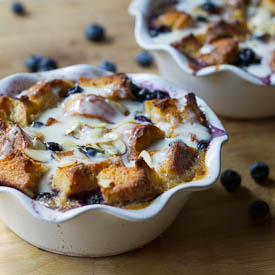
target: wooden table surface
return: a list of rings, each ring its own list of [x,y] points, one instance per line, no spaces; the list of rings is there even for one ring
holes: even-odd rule
[[[268,163],[271,169],[271,179],[275,179],[275,119],[256,121],[236,121],[222,118],[222,120],[230,136],[229,142],[224,146],[222,154],[222,169],[235,168],[242,176],[242,187],[235,193],[228,193],[218,181],[212,190],[195,193],[191,198],[177,220],[162,236],[143,248],[120,256],[95,259],[67,257],[45,252],[23,241],[0,222],[0,275],[13,274],[111,274],[115,275],[134,274],[261,274],[275,274],[275,228],[274,224],[275,210],[275,185],[272,181],[266,186],[257,185],[249,176],[249,167],[255,160],[262,160]],[[61,66],[83,63],[97,65],[100,60],[109,59],[117,63],[120,71],[129,72],[149,72],[158,73],[157,68],[144,69],[135,64],[135,54],[140,50],[135,42],[133,31],[134,19],[127,14],[128,0],[47,0],[24,0],[29,13],[27,17],[18,17],[12,14],[9,9],[10,1],[1,0],[0,5],[0,77],[25,70],[23,61],[31,54],[38,54],[56,59]],[[265,200],[271,205],[271,218],[261,224],[254,224],[249,218],[247,212],[248,204],[258,197]],[[101,23],[107,28],[108,42],[95,44],[89,42],[84,38],[83,31],[85,26],[93,22]]]

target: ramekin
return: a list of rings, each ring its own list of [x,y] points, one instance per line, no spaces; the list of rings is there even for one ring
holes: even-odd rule
[[[138,44],[143,48],[153,53],[160,72],[164,77],[176,83],[189,91],[191,91],[202,98],[219,114],[224,116],[233,118],[250,119],[267,117],[275,115],[275,74],[271,77],[269,85],[262,80],[233,65],[224,65],[207,67],[194,74],[192,70],[188,67],[188,62],[185,56],[176,49],[170,45],[154,43],[148,32],[148,18],[153,11],[161,4],[171,3],[174,0],[133,0],[129,7],[129,13],[136,17],[135,32],[135,37]]]
[[[9,187],[0,187],[0,217],[7,226],[19,236],[28,242],[42,249],[66,255],[95,257],[115,255],[140,247],[151,241],[162,233],[175,219],[192,192],[203,190],[212,186],[218,177],[220,170],[220,159],[221,145],[228,138],[220,121],[203,100],[197,98],[199,106],[203,109],[213,130],[214,134],[206,155],[207,174],[203,179],[179,185],[165,192],[158,197],[146,208],[139,210],[130,210],[104,205],[89,205],[62,212],[45,207],[42,203],[31,199],[19,191]],[[91,77],[109,74],[107,72],[88,65],[77,65],[49,72],[34,74],[27,73],[14,75],[0,80],[0,90],[5,93],[14,95],[29,87],[38,81],[54,78],[61,78],[75,81],[79,76]],[[184,95],[185,91],[159,76],[146,74],[129,74],[130,78],[137,84],[146,87],[160,88],[169,92],[171,96]]]

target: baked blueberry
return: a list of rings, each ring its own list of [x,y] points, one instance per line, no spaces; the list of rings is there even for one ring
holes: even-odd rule
[[[268,178],[269,172],[269,168],[267,164],[261,161],[258,161],[254,163],[250,166],[250,173],[253,179],[255,179],[255,181],[260,182]]]
[[[106,61],[108,60],[100,62],[99,67],[100,68],[104,70],[105,70],[115,73],[117,70],[116,64],[114,62],[110,61]]]
[[[200,6],[202,10],[206,12],[211,14],[215,14],[219,13],[219,8],[211,1],[208,0]]]
[[[94,194],[90,196],[86,199],[86,204],[100,204],[104,202],[102,201],[104,201],[101,193],[98,193]]]
[[[54,193],[46,192],[42,192],[44,193],[40,193],[34,198],[37,200],[42,200],[42,201],[50,199],[56,195]]]
[[[249,205],[248,212],[251,218],[255,220],[261,220],[265,218],[269,213],[270,209],[268,204],[265,201],[261,200],[256,200]]]
[[[67,96],[69,96],[73,94],[80,93],[84,92],[83,91],[83,88],[81,87],[77,84],[76,84],[73,86],[68,88],[67,92]]]
[[[42,127],[43,125],[44,127],[44,123],[43,123],[39,121],[33,121],[31,125],[31,127],[38,128]]]
[[[136,55],[136,62],[140,65],[144,67],[148,67],[152,64],[153,60],[153,56],[149,53],[145,52],[141,52]]]
[[[239,187],[241,183],[241,178],[240,174],[233,170],[229,169],[223,172],[221,176],[221,182],[225,188],[229,190],[230,191],[232,191],[238,188],[240,188]]]
[[[143,115],[136,115],[135,118],[135,120],[142,122],[147,122],[152,123],[152,121],[150,120],[151,119]]]
[[[19,2],[15,2],[11,4],[11,9],[15,14],[19,15],[23,15],[25,13],[25,9],[23,3]]]
[[[208,21],[208,19],[206,17],[202,16],[196,16],[195,19],[197,22],[207,23]]]
[[[62,151],[63,149],[61,145],[55,142],[47,142],[45,143],[46,149],[46,150],[55,151]]]
[[[80,149],[83,153],[85,153],[89,158],[90,156],[90,158],[95,156],[96,155],[98,151],[92,147],[81,146]]]
[[[53,70],[58,68],[56,61],[52,60],[54,59],[48,58],[44,58],[39,62],[38,67],[38,71],[41,72],[46,71]]]
[[[206,150],[209,144],[209,141],[207,140],[202,140],[198,142],[197,149],[201,151]]]
[[[104,40],[105,34],[105,32],[104,27],[98,24],[90,24],[92,25],[88,25],[85,29],[85,35],[88,40],[93,41],[100,41]]]
[[[25,60],[25,65],[28,70],[32,72],[36,72],[38,69],[40,61],[41,63],[42,57],[37,55],[36,55],[32,55]]]
[[[239,52],[237,60],[236,65],[240,67],[246,67],[252,64],[259,64],[261,60],[257,56],[255,52],[252,49],[248,48],[244,48]]]

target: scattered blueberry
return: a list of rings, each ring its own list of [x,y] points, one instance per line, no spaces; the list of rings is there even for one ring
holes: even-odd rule
[[[253,163],[250,168],[250,172],[253,179],[254,179],[258,182],[260,182],[268,178],[269,172],[269,168],[267,164],[263,162],[259,161]]]
[[[54,151],[62,151],[63,149],[61,145],[55,142],[46,142],[45,145],[47,150]]]
[[[97,24],[90,24],[92,25],[88,25],[85,29],[85,35],[88,40],[93,41],[100,41],[104,40],[105,35],[105,31],[103,27],[101,25]]]
[[[209,140],[202,140],[198,142],[197,149],[201,151],[206,150],[209,144]]]
[[[100,204],[104,202],[102,201],[104,201],[101,193],[98,193],[94,194],[90,196],[86,199],[86,204]]]
[[[97,153],[98,151],[92,147],[81,146],[80,149],[83,153],[84,153],[89,157],[94,157]]]
[[[41,72],[46,71],[53,70],[58,68],[57,64],[53,59],[49,58],[41,58],[43,59],[39,62],[38,67],[38,71]]]
[[[33,121],[31,125],[31,127],[38,128],[42,127],[43,125],[44,127],[44,123],[43,123],[39,121]]]
[[[230,169],[228,169],[223,172],[221,176],[221,182],[224,186],[224,187],[230,191],[236,190],[240,185],[241,183],[241,176],[237,172]]]
[[[257,57],[255,52],[252,49],[248,48],[244,48],[239,52],[237,60],[236,65],[240,67],[246,67],[252,64],[259,64],[261,60]]]
[[[83,88],[82,88],[77,84],[73,86],[68,88],[67,92],[67,96],[69,96],[73,94],[80,93],[84,92],[83,91]]]
[[[201,5],[201,9],[206,12],[211,14],[215,14],[219,13],[219,9],[215,4],[208,0],[206,2]]]
[[[208,21],[208,19],[206,17],[202,16],[198,16],[194,19],[198,22],[207,23]]]
[[[32,55],[26,59],[25,62],[25,66],[28,67],[26,68],[32,72],[36,72],[38,69],[40,61],[41,63],[42,57],[37,55],[36,55]]]
[[[150,118],[147,117],[142,115],[136,115],[135,118],[135,120],[142,122],[147,122],[152,123],[152,120],[151,122]]]
[[[101,63],[100,61],[99,68],[100,68],[104,70],[105,70],[115,73],[117,71],[116,64],[111,61],[102,61]]]
[[[265,218],[269,213],[270,208],[269,207],[269,206],[265,201],[261,200],[256,200],[249,205],[248,212],[251,218],[255,220],[261,220]]]
[[[148,67],[152,64],[153,60],[153,56],[149,53],[145,52],[141,52],[136,55],[136,62],[140,65],[144,67]]]
[[[131,86],[130,87],[132,95],[137,99],[135,100],[142,102],[146,100],[158,99],[162,99],[170,97],[168,93],[157,90],[151,90],[143,88],[138,87],[138,86],[131,82]]]
[[[11,9],[15,14],[19,15],[23,15],[25,13],[25,9],[23,3],[19,2],[15,2],[11,4]]]

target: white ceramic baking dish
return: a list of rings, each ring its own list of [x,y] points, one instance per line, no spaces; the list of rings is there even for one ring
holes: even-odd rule
[[[214,113],[202,100],[198,98],[198,103],[205,112],[214,132],[213,137],[206,155],[207,175],[201,180],[183,184],[173,188],[159,196],[146,208],[139,210],[128,210],[105,205],[92,205],[76,208],[63,213],[46,207],[37,201],[31,199],[19,191],[9,187],[0,187],[0,217],[5,224],[18,235],[28,242],[40,248],[54,252],[67,255],[96,257],[119,254],[142,246],[151,241],[162,233],[175,219],[189,196],[195,191],[203,190],[213,185],[220,173],[220,155],[222,143],[227,140],[227,136],[221,123]],[[39,74],[17,74],[6,78],[0,81],[0,90],[5,93],[14,95],[29,87],[39,80],[54,78],[62,78],[75,81],[80,75],[90,77],[108,74],[106,72],[88,65],[77,65]],[[166,80],[154,75],[142,74],[132,74],[128,76],[137,84],[147,87],[161,88],[170,92],[170,96],[185,95],[185,91]]]
[[[165,77],[201,97],[219,114],[229,117],[247,119],[268,117],[275,115],[275,73],[270,80],[270,85],[265,84],[262,80],[251,75],[238,67],[231,65],[212,66],[202,69],[196,74],[188,67],[188,62],[184,55],[172,46],[153,42],[148,31],[148,18],[156,8],[162,5],[171,3],[174,0],[134,0],[129,7],[130,14],[136,17],[135,32],[135,37],[138,44],[143,48],[153,53],[160,72]]]

